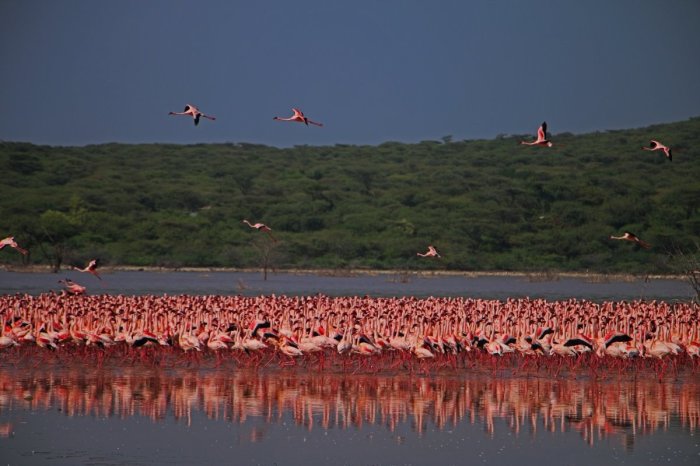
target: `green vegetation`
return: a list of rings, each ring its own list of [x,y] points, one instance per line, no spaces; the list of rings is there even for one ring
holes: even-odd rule
[[[297,147],[284,149],[251,144],[145,145],[104,144],[81,147],[50,147],[21,143],[0,143],[1,190],[0,205],[0,236],[14,234],[21,245],[32,250],[29,259],[3,251],[0,260],[4,264],[80,262],[95,256],[112,265],[257,267],[264,265],[279,268],[366,268],[663,273],[672,271],[668,252],[693,246],[700,231],[700,118],[646,128],[580,135],[554,134],[554,148],[524,147],[517,142],[532,135],[506,136],[491,140],[455,141],[450,137],[413,144],[389,142],[376,146]],[[608,240],[608,234],[620,234],[627,229],[654,245],[648,252],[630,243]],[[675,148],[673,163],[660,154],[640,150],[653,137]],[[245,218],[271,226],[278,241],[272,246],[263,243],[270,239],[240,222]],[[438,261],[416,257],[433,243],[444,257]]]

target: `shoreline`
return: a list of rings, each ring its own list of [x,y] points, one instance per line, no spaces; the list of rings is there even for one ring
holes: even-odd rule
[[[593,282],[602,282],[617,281],[630,282],[642,279],[647,280],[686,280],[684,275],[606,273],[590,272],[567,272],[545,271],[536,272],[520,271],[472,271],[384,269],[268,269],[268,275],[275,275],[285,274],[294,275],[313,275],[337,277],[374,276],[391,276],[395,275],[426,278],[433,277],[463,277],[467,278],[488,277],[505,277],[524,278],[534,281],[554,281],[564,278],[584,279]],[[123,265],[100,268],[101,273],[126,272],[140,272],[163,273],[177,272],[200,273],[263,273],[261,268],[203,267],[170,267],[148,266],[131,266]],[[25,273],[53,273],[51,266],[39,265],[15,266],[11,265],[0,265],[0,272]],[[61,268],[56,274],[73,270],[70,268]]]

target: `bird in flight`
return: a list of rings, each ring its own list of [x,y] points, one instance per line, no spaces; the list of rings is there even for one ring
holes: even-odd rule
[[[534,145],[552,147],[553,143],[548,139],[546,137],[547,127],[547,123],[543,122],[541,126],[538,128],[537,135],[537,139],[534,141],[520,141],[520,144],[533,146]]]
[[[246,223],[250,228],[257,229],[255,230],[266,232],[274,241],[275,239],[271,232],[273,230],[272,229],[263,223],[255,223],[253,224],[246,219],[244,219],[242,223]]]
[[[200,112],[198,108],[190,104],[187,104],[183,112],[169,112],[169,115],[189,115],[193,117],[195,126],[199,124],[200,116],[211,120],[215,120],[216,118],[212,116],[207,115]]]
[[[67,278],[65,279],[57,281],[65,285],[64,293],[72,295],[81,295],[86,293],[86,287],[82,286],[75,282]]]
[[[650,145],[647,147],[642,147],[643,150],[652,151],[660,150],[664,152],[665,156],[667,157],[669,161],[672,161],[672,153],[671,148],[668,147],[655,140],[650,140]]]
[[[623,240],[635,243],[646,249],[652,248],[650,244],[642,240],[634,234],[626,230],[622,236],[614,236],[612,235],[608,238],[616,240]]]
[[[306,117],[301,110],[294,108],[292,109],[294,113],[291,117],[286,118],[274,116],[272,120],[287,121],[293,121],[303,123],[307,125],[312,124],[321,127],[324,125],[318,122],[313,121]]]
[[[17,250],[19,252],[24,255],[25,255],[29,254],[27,250],[20,247],[16,241],[14,240],[14,236],[11,236],[0,240],[0,249],[2,249],[6,246],[10,247]]]
[[[417,253],[418,256],[423,257],[441,257],[440,255],[435,248],[431,245],[428,246],[428,251],[425,253]]]
[[[89,273],[93,275],[99,279],[102,280],[102,279],[98,273],[97,270],[99,263],[98,259],[93,259],[95,260],[91,260],[85,268],[73,267],[73,269],[80,272]]]

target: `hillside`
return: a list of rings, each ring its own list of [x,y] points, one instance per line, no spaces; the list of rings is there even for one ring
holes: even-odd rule
[[[97,256],[107,263],[125,265],[254,267],[264,262],[278,268],[327,267],[539,271],[543,270],[654,273],[669,272],[668,253],[674,250],[696,251],[700,228],[700,117],[685,121],[644,128],[579,135],[554,134],[554,148],[519,146],[518,141],[533,135],[504,136],[494,140],[452,141],[426,141],[416,144],[389,142],[376,146],[301,146],[285,149],[242,143],[182,146],[161,144],[141,145],[106,144],[81,147],[51,147],[20,143],[0,143],[0,190],[0,238],[11,234],[31,252],[28,263],[76,263]],[[628,229],[654,246],[649,250],[607,238]],[[674,162],[667,161],[662,153],[641,151],[654,138],[674,147]],[[271,226],[277,242],[241,223],[244,218]],[[20,264],[24,258],[12,251],[1,251],[0,264]],[[434,260],[415,256],[433,243],[444,257]]]

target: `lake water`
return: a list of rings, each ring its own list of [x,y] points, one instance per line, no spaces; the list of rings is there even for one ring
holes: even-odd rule
[[[661,378],[656,371],[608,372],[602,380],[583,373],[575,376],[472,373],[464,369],[435,373],[365,374],[355,369],[324,371],[304,367],[253,371],[213,365],[187,360],[160,367],[113,360],[103,366],[92,356],[66,364],[41,349],[0,349],[0,465],[146,465],[157,464],[366,465],[537,464],[543,465],[700,464],[700,361],[685,361],[689,368],[681,374],[671,371]],[[527,296],[551,299],[631,300],[638,299],[688,300],[692,293],[685,281],[663,279],[591,282],[580,278],[543,279],[539,277],[375,275],[334,276],[276,273],[263,280],[260,273],[204,272],[106,272],[101,280],[72,271],[59,274],[0,272],[0,294],[23,292],[34,294],[60,290],[59,279],[68,277],[88,287],[88,294],[208,294],[285,295],[464,296],[502,299]]]
[[[312,295],[320,293],[335,296],[359,295],[384,296],[466,296],[478,298],[506,299],[510,297],[536,297],[549,299],[634,300],[638,299],[689,300],[693,295],[690,285],[684,280],[639,278],[628,280],[599,278],[594,281],[579,278],[563,277],[558,279],[545,276],[469,276],[449,275],[423,276],[411,274],[362,274],[342,276],[284,273],[270,273],[265,281],[261,273],[247,272],[163,272],[123,271],[104,274],[102,282],[92,276],[73,271],[66,271],[59,274],[47,273],[27,273],[0,271],[0,294],[23,292],[34,294],[61,289],[58,279],[69,278],[87,287],[89,294],[177,294]]]
[[[288,371],[262,372],[141,367],[43,367],[40,363],[31,368],[0,367],[0,460],[3,464],[102,465],[180,464],[260,464],[265,465],[354,464],[652,464],[697,465],[700,460],[700,382],[697,377],[664,378],[626,374],[603,380],[554,378],[550,377],[502,378],[464,374],[436,377],[400,374],[378,375]]]

